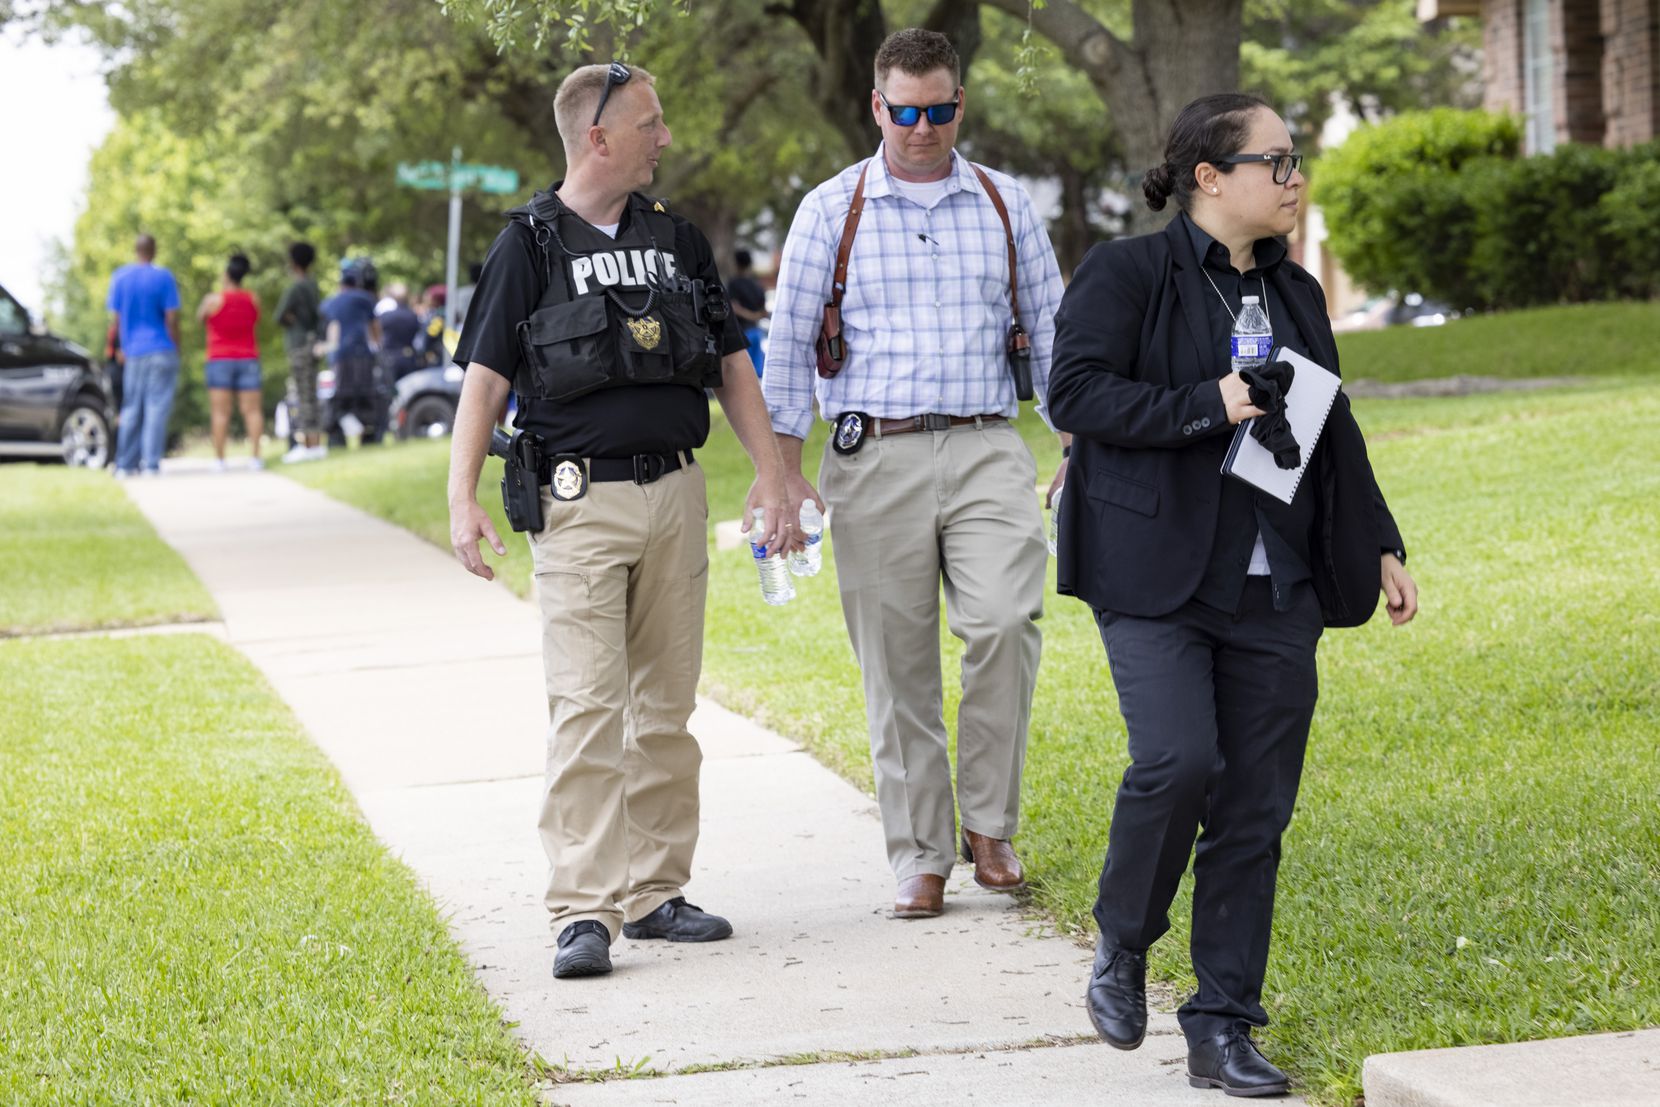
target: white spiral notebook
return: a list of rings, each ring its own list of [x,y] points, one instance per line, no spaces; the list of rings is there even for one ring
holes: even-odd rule
[[[1300,450],[1301,465],[1293,469],[1279,469],[1271,452],[1250,435],[1251,419],[1240,423],[1221,467],[1221,472],[1252,485],[1288,504],[1292,501],[1341,386],[1340,378],[1310,359],[1292,350],[1280,349],[1274,360],[1290,363],[1294,369],[1292,386],[1286,394],[1287,417]]]

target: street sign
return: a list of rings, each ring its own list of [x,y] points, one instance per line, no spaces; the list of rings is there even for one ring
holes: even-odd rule
[[[439,161],[426,161],[417,163],[399,163],[396,168],[396,180],[399,185],[418,189],[435,190],[448,190],[450,187],[448,165]]]
[[[399,163],[396,168],[396,181],[401,186],[425,190],[446,190],[450,192],[446,271],[445,327],[448,331],[456,327],[457,278],[463,191],[472,190],[501,194],[518,192],[520,179],[516,170],[507,167],[461,162],[462,151],[459,145],[452,148],[452,158],[448,164],[435,160],[412,163]]]
[[[476,189],[488,193],[506,194],[518,191],[519,180],[517,171],[507,167],[479,164],[463,163],[455,167],[455,187],[463,190]]]
[[[476,190],[484,192],[505,194],[518,191],[519,179],[517,171],[507,167],[470,163],[456,163],[453,167],[436,160],[413,163],[399,163],[396,168],[396,180],[399,185],[426,190]]]

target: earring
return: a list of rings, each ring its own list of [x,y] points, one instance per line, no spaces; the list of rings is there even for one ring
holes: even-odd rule
[[[1219,190],[1215,188],[1212,188],[1211,191],[1214,194],[1218,194]]]

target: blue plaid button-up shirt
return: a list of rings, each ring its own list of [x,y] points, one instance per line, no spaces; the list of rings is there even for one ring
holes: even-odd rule
[[[1017,415],[1017,400],[1004,346],[1012,319],[1007,248],[1002,222],[967,160],[955,153],[943,197],[931,208],[923,207],[894,188],[880,148],[872,159],[854,164],[813,190],[799,206],[783,249],[762,387],[776,432],[804,438],[810,428],[814,393],[827,420],[845,411],[861,411],[878,418],[901,418],[925,413]],[[1064,291],[1052,245],[1025,189],[1009,175],[987,169],[1007,207],[1015,237],[1022,322],[1030,335],[1032,375],[1041,418],[1051,362],[1055,312]],[[855,237],[841,312],[847,355],[833,380],[816,377],[815,342],[829,296],[839,243],[859,174],[868,163],[864,210]]]

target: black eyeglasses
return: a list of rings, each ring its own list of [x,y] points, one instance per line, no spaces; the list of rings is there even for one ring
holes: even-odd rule
[[[624,84],[630,80],[632,74],[630,69],[620,62],[612,61],[609,65],[606,76],[606,82],[597,106],[592,125],[597,126],[605,106],[613,88]]]
[[[1241,164],[1273,163],[1273,182],[1280,185],[1286,184],[1293,173],[1299,170],[1304,156],[1296,153],[1276,154],[1241,154],[1212,160],[1214,164],[1236,165]]]
[[[893,122],[900,127],[911,127],[917,125],[924,114],[931,125],[940,126],[950,123],[955,117],[961,99],[960,94],[950,102],[926,106],[902,105],[892,105],[878,89],[878,96]]]

